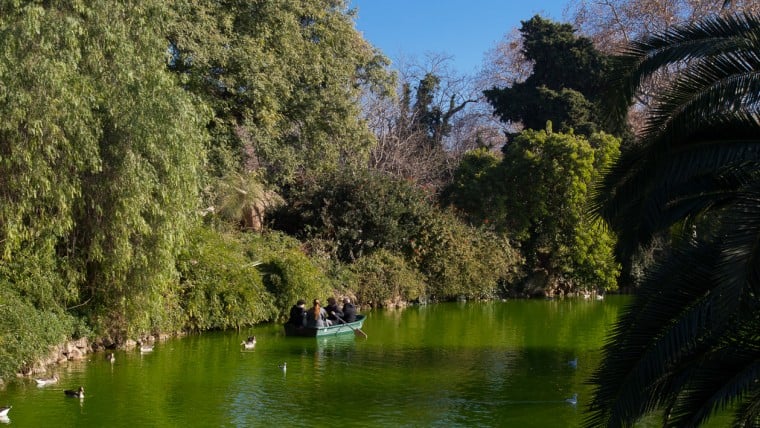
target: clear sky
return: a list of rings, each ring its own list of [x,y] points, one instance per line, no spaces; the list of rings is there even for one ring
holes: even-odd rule
[[[536,14],[561,22],[568,0],[350,0],[350,5],[358,9],[357,29],[363,33],[365,38],[395,62],[400,58],[416,58],[422,60],[426,53],[445,54],[453,57],[453,68],[463,74],[471,74],[479,68],[483,61],[484,54],[513,29],[520,27],[520,21],[527,20]]]

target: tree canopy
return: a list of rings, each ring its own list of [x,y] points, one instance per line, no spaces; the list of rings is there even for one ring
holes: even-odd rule
[[[212,174],[221,176],[231,171],[245,172],[262,168],[266,182],[278,184],[290,182],[296,173],[334,168],[341,164],[365,162],[374,138],[361,118],[359,99],[364,89],[386,90],[391,77],[385,70],[388,61],[363,38],[353,25],[353,15],[342,0],[255,2],[236,0],[231,2],[175,0],[172,8],[173,16],[167,27],[172,56],[169,66],[180,78],[185,88],[212,107],[214,116],[207,125],[212,137],[209,148]]]
[[[522,53],[525,59],[532,63],[532,73],[523,82],[515,82],[511,87],[491,89],[484,91],[486,98],[502,121],[509,123],[520,123],[527,129],[542,130],[547,121],[552,121],[557,130],[563,132],[571,129],[580,134],[589,135],[597,130],[621,131],[617,129],[601,127],[597,103],[602,92],[604,79],[609,71],[608,58],[597,50],[590,39],[576,35],[572,25],[555,23],[537,16],[523,22],[520,31],[522,38]]]
[[[503,159],[499,162],[481,150],[468,155],[458,169],[455,181],[444,192],[445,201],[462,210],[470,221],[503,231],[521,247],[528,271],[542,276],[541,286],[548,284],[552,288],[561,287],[569,291],[576,287],[591,284],[602,289],[615,288],[619,269],[612,253],[614,238],[604,226],[586,215],[586,205],[593,182],[618,154],[619,140],[607,134],[593,134],[590,138],[569,134],[555,133],[550,129],[543,131],[525,130],[504,148]]]
[[[163,3],[147,1],[128,5],[115,2],[100,2],[87,6],[74,1],[60,3],[53,7],[29,2],[23,5],[3,4],[0,19],[0,37],[4,51],[0,64],[0,109],[4,118],[0,130],[0,172],[2,187],[0,210],[0,246],[3,264],[21,264],[44,280],[38,282],[33,293],[39,296],[38,304],[48,309],[87,305],[95,324],[108,328],[115,319],[121,329],[127,319],[131,328],[144,329],[159,319],[166,303],[163,299],[173,279],[173,256],[178,250],[197,203],[199,180],[202,176],[205,112],[166,69],[166,42],[161,32],[168,11]],[[22,281],[11,285],[20,293],[29,293]]]

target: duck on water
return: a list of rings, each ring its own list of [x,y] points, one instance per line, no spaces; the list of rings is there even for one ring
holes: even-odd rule
[[[36,381],[37,386],[44,386],[57,383],[59,379],[57,375],[53,375],[52,377],[46,378],[35,378],[35,383]]]
[[[84,389],[81,385],[77,390],[64,390],[64,393],[66,396],[78,398],[84,398]]]

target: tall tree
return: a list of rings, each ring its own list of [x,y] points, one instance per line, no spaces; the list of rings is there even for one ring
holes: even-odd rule
[[[585,215],[585,206],[592,181],[614,158],[618,151],[619,140],[607,134],[593,134],[590,138],[568,134],[553,133],[551,129],[544,131],[525,130],[505,147],[503,160],[496,165],[495,159],[482,151],[469,154],[457,170],[456,179],[444,192],[447,202],[464,211],[471,223],[492,227],[507,234],[511,240],[520,244],[529,274],[528,281],[538,290],[558,290],[571,291],[586,284],[594,284],[603,289],[614,289],[619,268],[613,256],[614,237],[598,222]]]
[[[76,306],[87,310],[96,327],[119,336],[146,330],[168,321],[163,318],[175,274],[174,258],[195,209],[203,159],[204,119],[193,99],[178,86],[175,77],[166,71],[166,41],[161,32],[168,11],[163,3],[148,0],[123,3],[107,1],[86,5],[76,1],[53,4],[2,2],[0,18],[0,40],[4,54],[0,60],[0,80],[4,83],[0,105],[4,119],[0,129],[0,199],[0,264],[37,272],[45,266],[33,288],[18,290],[23,294],[30,292],[48,305]]]
[[[523,57],[533,64],[532,74],[523,81],[514,83],[511,87],[489,89],[483,93],[503,122],[521,123],[527,129],[543,129],[548,119],[561,131],[573,129],[578,133],[589,135],[598,129],[600,120],[596,105],[602,90],[601,84],[608,69],[606,56],[596,50],[590,39],[577,36],[571,25],[555,23],[536,16],[527,21],[523,21],[521,29]],[[622,125],[606,129],[621,132]]]
[[[280,185],[291,181],[296,173],[336,167],[342,163],[364,162],[374,139],[360,116],[359,98],[365,88],[385,85],[387,60],[368,43],[354,27],[353,14],[342,0],[255,2],[245,0],[200,2],[193,0],[175,0],[173,4],[174,17],[167,29],[173,55],[170,68],[182,78],[186,88],[213,108],[214,117],[208,125],[212,135],[210,160],[213,174],[221,176],[233,171],[245,172],[260,168],[265,172],[263,180]]]
[[[694,426],[704,423],[711,415],[730,406],[735,412],[737,426],[756,426],[760,417],[760,389],[757,382],[760,365],[760,326],[758,290],[760,286],[760,221],[760,123],[758,119],[760,96],[760,15],[716,16],[632,42],[619,64],[625,72],[610,99],[616,101],[611,110],[623,117],[637,91],[651,74],[665,68],[679,68],[666,88],[658,94],[645,127],[641,145],[625,153],[610,172],[598,197],[598,210],[620,234],[620,244],[629,253],[663,231],[671,235],[674,249],[669,256],[658,260],[646,276],[632,305],[624,311],[603,351],[603,361],[592,380],[596,385],[588,426],[629,426],[645,414],[662,409],[664,426]]]

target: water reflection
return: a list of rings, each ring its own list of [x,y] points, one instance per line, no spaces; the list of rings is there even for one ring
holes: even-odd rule
[[[201,426],[237,426],[335,424],[337,414],[351,426],[579,426],[590,390],[585,381],[597,363],[607,327],[613,322],[620,307],[610,295],[603,301],[524,301],[438,304],[398,311],[374,311],[362,328],[370,336],[367,340],[351,334],[320,338],[285,338],[280,325],[262,325],[245,331],[208,333],[167,341],[152,353],[120,352],[114,364],[97,354],[87,362],[65,364],[56,369],[64,387],[83,385],[89,394],[77,407],[63,396],[62,387],[35,388],[31,381],[9,384],[1,398],[13,404],[13,422],[21,426]],[[255,349],[244,350],[241,341],[254,334],[258,340]],[[577,406],[565,401],[577,394]],[[567,362],[577,359],[576,368]]]

